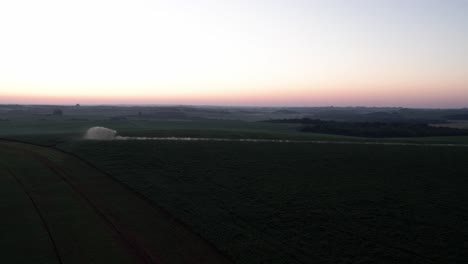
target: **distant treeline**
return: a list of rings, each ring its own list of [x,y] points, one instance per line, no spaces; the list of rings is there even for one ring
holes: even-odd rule
[[[452,120],[468,120],[468,114],[460,114],[458,115],[450,115],[446,116],[447,119]]]
[[[316,119],[303,118],[301,119],[287,119],[269,120],[265,122],[280,123],[302,124],[303,126],[299,128],[300,131],[305,132],[331,134],[351,136],[364,137],[384,138],[393,137],[426,137],[449,136],[468,136],[468,130],[444,127],[434,127],[427,124],[420,123],[368,122],[349,122],[327,121]]]

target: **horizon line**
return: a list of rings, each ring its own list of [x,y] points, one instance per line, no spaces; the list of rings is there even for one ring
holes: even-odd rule
[[[456,107],[429,107],[407,106],[375,106],[353,105],[342,106],[330,105],[304,106],[271,105],[228,105],[206,104],[124,104],[126,103],[120,104],[105,103],[99,104],[82,104],[78,103],[74,104],[43,104],[11,103],[0,103],[0,106],[14,105],[15,106],[51,106],[74,107],[78,106],[81,107],[114,106],[129,107],[194,107],[216,107],[239,108],[386,108],[409,109],[432,109],[436,110],[439,109],[443,110],[458,109],[468,109],[468,106]]]

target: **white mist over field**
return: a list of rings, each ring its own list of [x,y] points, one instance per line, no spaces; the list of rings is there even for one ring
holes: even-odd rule
[[[220,141],[243,142],[284,142],[282,143],[294,142],[290,140],[256,139],[242,139],[220,138],[211,138],[179,137],[133,137],[117,136],[117,131],[107,128],[97,126],[99,127],[93,127],[88,129],[83,138],[86,140],[104,140],[108,141],[115,140],[146,140],[169,141]]]
[[[269,143],[303,143],[326,144],[364,145],[372,145],[405,146],[421,146],[444,147],[448,146],[459,147],[468,147],[468,144],[442,144],[416,143],[394,142],[370,142],[348,141],[307,140],[300,140],[278,139],[263,139],[241,138],[207,138],[199,137],[201,138],[191,137],[135,137],[117,136],[117,131],[103,127],[93,127],[88,129],[83,138],[86,140],[104,140],[108,141],[117,140],[132,140],[165,141],[201,141],[224,142],[246,142]]]
[[[93,127],[89,129],[88,129],[84,136],[84,139],[93,140],[114,140],[116,137],[117,131],[103,127]]]

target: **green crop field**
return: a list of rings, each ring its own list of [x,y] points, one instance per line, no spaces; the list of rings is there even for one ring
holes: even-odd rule
[[[24,114],[0,114],[0,190],[2,217],[0,221],[0,255],[5,263],[277,263],[464,263],[468,261],[468,233],[463,229],[468,223],[468,165],[468,136],[392,138],[370,138],[300,132],[300,124],[284,124],[250,121],[259,120],[260,116],[240,120],[195,118],[182,120],[147,118],[130,115],[126,118],[113,118],[111,109],[106,115],[97,113],[63,116]],[[118,135],[126,137],[174,137],[236,139],[289,140],[293,142],[121,140],[102,141],[82,140],[86,130],[96,125],[116,130]]]
[[[208,239],[237,263],[359,263],[461,263],[468,259],[467,249],[468,233],[463,230],[468,222],[467,166],[468,148],[421,146],[386,146],[283,143],[197,142],[166,142],[121,141],[117,142],[76,142],[62,147],[84,157],[132,188],[159,204]]]
[[[102,126],[116,130],[121,136],[158,137],[194,137],[243,139],[241,138],[264,139],[283,139],[305,141],[320,141],[388,142],[432,143],[451,144],[468,144],[468,136],[392,138],[367,138],[325,134],[307,133],[299,132],[299,124],[282,124],[236,120],[159,120],[131,119],[123,121],[113,121],[103,116],[95,115],[69,118],[48,116],[28,116],[0,122],[0,138],[9,138],[51,146],[72,141],[80,140],[88,128],[95,126]]]

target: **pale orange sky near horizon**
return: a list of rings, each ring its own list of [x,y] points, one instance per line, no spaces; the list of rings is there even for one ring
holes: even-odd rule
[[[248,0],[226,1],[202,0],[196,3],[186,0],[162,1],[130,0],[37,1],[19,0],[0,2],[0,104],[163,104],[277,106],[388,106],[449,108],[454,107],[468,107],[468,10],[468,1],[458,0],[445,1],[427,0],[384,0],[380,1],[360,0],[319,0],[315,1],[293,0]]]

